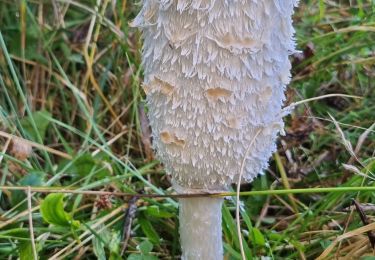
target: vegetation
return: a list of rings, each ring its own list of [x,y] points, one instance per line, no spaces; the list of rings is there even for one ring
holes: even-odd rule
[[[32,259],[36,255],[41,259],[178,259],[180,254],[176,198],[130,197],[123,193],[171,194],[170,181],[163,168],[153,157],[143,92],[140,87],[142,80],[142,68],[140,62],[140,32],[128,26],[140,6],[132,2],[101,0],[51,0],[0,0],[0,259]],[[262,195],[248,194],[241,197],[241,228],[244,239],[244,248],[247,259],[259,259],[264,256],[274,259],[330,259],[342,257],[372,259],[374,236],[369,230],[375,229],[375,196],[371,190],[333,192],[335,187],[364,187],[375,188],[375,97],[375,1],[353,1],[304,0],[295,14],[296,37],[301,53],[292,57],[294,79],[288,90],[288,103],[327,94],[338,93],[359,96],[363,98],[332,97],[299,105],[287,119],[286,135],[280,139],[279,148],[266,174],[259,177],[251,184],[241,186],[242,191],[266,190]],[[225,202],[223,209],[223,238],[226,259],[241,259],[235,219],[236,197],[231,195]],[[312,193],[275,194],[271,190],[290,188]],[[328,188],[328,193],[313,193],[319,187]],[[64,193],[52,192],[64,189],[75,190]],[[8,188],[23,185],[23,190]]]

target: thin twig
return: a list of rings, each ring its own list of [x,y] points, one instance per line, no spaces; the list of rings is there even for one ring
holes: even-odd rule
[[[4,155],[8,149],[11,141],[12,140],[11,138],[7,138],[7,140],[0,154],[0,166],[4,157]],[[5,181],[7,177],[7,172],[4,172],[3,176],[2,177],[3,180]],[[0,192],[0,199],[1,201],[2,194],[1,189]]]
[[[356,209],[360,217],[363,224],[363,225],[367,225],[371,223],[370,222],[368,218],[363,210],[361,205],[354,199],[352,201],[355,206]],[[372,247],[372,249],[375,249],[375,236],[373,231],[369,231],[367,232],[368,238]]]
[[[129,193],[118,192],[98,191],[87,190],[71,189],[63,189],[56,187],[31,187],[31,192],[46,193],[62,193],[71,194],[96,195],[101,195],[122,196],[127,197],[150,198],[181,198],[204,197],[219,197],[236,196],[237,192],[196,193],[194,194],[151,194]],[[285,189],[281,189],[261,190],[240,192],[238,195],[243,196],[258,196],[277,195],[298,194],[321,193],[348,192],[358,192],[375,191],[375,186],[350,186],[348,187],[335,187],[313,188]],[[28,186],[0,186],[0,190],[4,191],[5,190],[21,190],[26,191]],[[37,207],[33,209],[33,211],[37,209]]]
[[[106,145],[110,146],[111,145],[126,133],[129,131],[126,129],[115,136],[107,142],[106,141]],[[94,156],[96,156],[100,151],[101,153],[101,149],[99,148],[95,150],[92,154]]]
[[[35,242],[33,225],[32,214],[32,201],[31,187],[29,186],[27,186],[27,199],[28,211],[29,229],[30,233],[31,243],[33,254],[34,260],[37,260],[38,258]]]
[[[337,122],[339,125],[344,126],[349,128],[360,129],[358,130],[368,131],[372,133],[373,135],[375,132],[375,130],[372,130],[368,128],[364,127],[357,126],[355,125],[347,124],[339,122]],[[316,116],[300,116],[301,118],[305,118],[318,120],[332,123],[334,122],[330,119]]]
[[[354,159],[365,169],[366,169],[366,172],[373,174],[366,166],[357,156],[355,151],[353,149],[351,142],[348,140],[347,139],[344,133],[336,120],[332,115],[328,113],[328,114],[332,120],[340,137],[345,148]]]
[[[123,229],[122,240],[124,241],[122,247],[120,256],[121,254],[121,257],[124,253],[127,247],[131,234],[131,229],[134,217],[137,210],[137,206],[136,201],[137,203],[138,198],[134,197],[128,202],[128,207],[125,213],[124,220]]]
[[[46,151],[59,156],[66,159],[72,159],[72,155],[71,157],[70,155],[57,150],[56,150],[44,145],[30,141],[26,139],[14,135],[1,131],[0,132],[0,136],[2,136],[6,138],[17,140],[33,147]]]
[[[238,180],[236,192],[236,215],[237,233],[240,245],[241,256],[243,260],[246,260],[246,258],[243,246],[241,231],[240,222],[240,189],[242,176],[244,172],[246,160],[250,153],[250,150],[259,134],[261,133],[263,128],[260,128],[256,133],[252,140],[251,141],[245,153],[245,155],[241,165],[241,169]]]
[[[315,97],[295,102],[292,103],[283,109],[284,110],[286,110],[294,108],[295,106],[309,102],[318,100],[333,97],[345,97],[357,99],[363,99],[363,97],[351,95],[335,93],[336,94],[329,94]]]
[[[0,155],[0,165],[4,157],[4,155],[6,152],[12,139],[11,138],[7,138],[7,140],[4,146]]]
[[[354,154],[358,154],[359,153],[362,146],[364,142],[368,136],[371,132],[372,131],[373,131],[375,127],[375,123],[373,123],[370,127],[363,132],[358,139],[357,144],[354,150]],[[352,164],[356,158],[352,156],[351,157],[347,164]]]
[[[28,215],[29,213],[29,211],[33,212],[34,211],[38,210],[40,207],[41,206],[37,206],[35,207],[30,210],[28,210],[25,211],[5,221],[0,223],[0,230],[4,227],[15,222],[17,220]],[[30,190],[32,191],[32,187]],[[1,187],[0,189],[1,191]]]

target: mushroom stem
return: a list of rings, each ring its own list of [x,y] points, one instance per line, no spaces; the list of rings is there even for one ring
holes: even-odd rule
[[[201,197],[197,198],[186,198],[180,199],[180,211],[179,215],[180,221],[180,232],[182,251],[182,260],[197,260],[201,259],[210,260],[219,260],[223,259],[222,232],[221,219],[222,217],[221,210],[223,202],[223,198],[206,198]]]

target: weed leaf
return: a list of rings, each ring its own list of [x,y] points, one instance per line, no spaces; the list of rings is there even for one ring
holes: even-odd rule
[[[49,194],[41,204],[40,210],[42,215],[43,219],[50,224],[53,224],[58,226],[78,228],[80,225],[79,221],[75,220],[73,220],[72,216],[64,210],[64,194]]]
[[[46,131],[49,124],[49,121],[46,119],[52,116],[51,115],[50,113],[44,110],[41,111],[38,111],[31,114],[33,115],[24,118],[21,120],[21,124],[24,130],[27,134],[29,138],[33,141],[37,142],[38,140],[38,132],[43,141]],[[32,119],[35,122],[36,128],[35,130],[32,123]]]

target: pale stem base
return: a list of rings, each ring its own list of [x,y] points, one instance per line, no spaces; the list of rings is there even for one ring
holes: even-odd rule
[[[223,198],[206,198],[200,197],[198,198],[188,198],[180,199],[180,211],[179,215],[180,223],[180,234],[182,250],[182,259],[185,260],[223,260],[222,229],[222,225],[221,227],[222,217],[221,210],[223,202]]]

